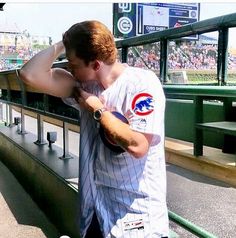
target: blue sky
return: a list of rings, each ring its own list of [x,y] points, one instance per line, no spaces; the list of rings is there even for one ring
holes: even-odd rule
[[[104,2],[100,3],[96,2],[90,2],[86,3],[80,2],[75,3],[75,2],[68,3],[62,2],[40,3],[31,2],[25,3],[8,2],[4,7],[4,11],[0,13],[0,27],[5,24],[6,25],[18,27],[19,31],[27,30],[32,35],[52,36],[53,43],[61,39],[62,33],[68,29],[73,24],[80,21],[92,19],[100,20],[108,26],[112,30],[112,2]],[[236,12],[236,3],[232,2],[201,2],[200,20],[202,20],[218,16]]]

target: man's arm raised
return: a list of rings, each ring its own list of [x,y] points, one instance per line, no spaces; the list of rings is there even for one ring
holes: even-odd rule
[[[52,95],[58,97],[67,97],[71,95],[73,88],[75,84],[75,80],[71,73],[63,69],[59,68],[52,68],[53,63],[57,58],[60,54],[64,52],[64,46],[62,42],[59,42],[40,52],[33,57],[21,68],[20,72],[20,78],[28,85],[35,88],[44,93]]]

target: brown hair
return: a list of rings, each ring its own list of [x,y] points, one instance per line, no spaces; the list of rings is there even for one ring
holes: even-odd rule
[[[89,62],[95,60],[100,60],[109,65],[115,62],[117,57],[117,51],[113,36],[109,29],[105,25],[98,21],[85,21],[73,25],[64,33],[63,38],[63,42],[65,46],[67,52],[74,51],[76,56],[84,61],[87,66]]]

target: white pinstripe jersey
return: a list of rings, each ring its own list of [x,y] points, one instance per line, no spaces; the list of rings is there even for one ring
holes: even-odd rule
[[[104,100],[106,108],[111,111],[117,111],[125,115],[129,122],[131,129],[140,132],[154,134],[153,139],[147,155],[140,159],[136,159],[126,152],[119,154],[113,152],[105,147],[99,136],[97,125],[95,121],[90,114],[85,111],[81,110],[80,161],[79,171],[80,213],[80,222],[81,236],[84,237],[95,210],[104,236],[108,238],[112,237],[127,238],[151,238],[168,236],[168,214],[166,204],[166,172],[164,152],[164,122],[165,98],[162,87],[159,80],[153,72],[145,70],[139,68],[127,67],[120,77],[107,89],[103,90],[96,84],[90,85],[86,90],[97,95]]]

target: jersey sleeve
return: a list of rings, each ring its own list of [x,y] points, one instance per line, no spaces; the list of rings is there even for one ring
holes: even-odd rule
[[[151,134],[158,135],[162,134],[164,126],[165,101],[165,96],[160,82],[156,75],[152,72],[147,72],[144,77],[142,77],[133,89],[130,95],[127,99],[126,106],[126,117],[128,118],[131,129],[139,132]]]

